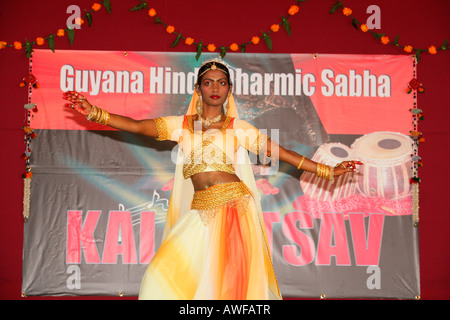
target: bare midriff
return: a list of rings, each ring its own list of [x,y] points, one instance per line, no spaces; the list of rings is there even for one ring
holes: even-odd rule
[[[237,182],[241,181],[237,175],[224,172],[216,171],[211,171],[209,172],[205,172],[197,173],[192,176],[191,177],[194,188],[195,191],[199,191],[204,190],[212,186],[219,184],[233,182]]]

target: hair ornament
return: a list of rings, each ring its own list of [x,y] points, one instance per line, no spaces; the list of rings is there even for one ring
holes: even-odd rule
[[[230,67],[225,63],[225,61],[224,60],[218,57],[210,59],[209,59],[202,62],[201,66],[203,66],[209,63],[213,63],[213,65],[216,69],[218,67],[214,64],[216,63],[219,63],[223,65],[228,68]]]
[[[203,62],[200,68],[201,69],[206,65],[212,63],[212,65],[208,67],[200,73],[198,77],[200,77],[207,72],[211,70],[213,71],[218,70],[228,75],[229,74],[228,69],[228,65],[220,58],[214,58],[203,61]],[[225,68],[226,69],[220,68],[215,64],[217,63],[223,65]]]

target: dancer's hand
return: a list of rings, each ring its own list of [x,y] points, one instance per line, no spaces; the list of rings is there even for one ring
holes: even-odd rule
[[[336,165],[334,169],[334,174],[335,176],[339,176],[349,172],[356,172],[357,166],[358,165],[363,165],[363,163],[359,161],[345,161]]]
[[[90,114],[92,107],[92,106],[89,102],[84,96],[79,93],[75,91],[68,91],[63,94],[63,99],[70,101],[72,103],[68,103],[64,106],[69,107],[73,109],[83,115],[86,116]]]

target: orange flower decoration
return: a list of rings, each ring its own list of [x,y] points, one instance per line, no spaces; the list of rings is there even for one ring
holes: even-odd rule
[[[386,36],[382,36],[381,39],[382,44],[386,45],[387,44],[389,43],[389,38]]]
[[[95,11],[99,11],[101,8],[101,4],[97,3],[95,3],[92,5],[92,9]]]
[[[57,36],[62,37],[65,35],[65,30],[63,29],[59,29],[57,32]]]
[[[167,25],[166,32],[170,34],[174,32],[175,31],[175,27],[171,25],[169,25],[168,27]]]
[[[156,14],[156,10],[153,8],[151,8],[148,12],[148,14],[150,17],[154,17]]]
[[[22,49],[22,45],[21,42],[17,41],[15,41],[13,45],[16,50],[18,50]]]
[[[362,24],[360,28],[363,32],[367,32],[369,29],[366,24]]]
[[[31,178],[32,176],[32,172],[30,171],[31,172],[27,172],[23,174],[23,177],[26,178]]]
[[[213,52],[216,50],[216,46],[213,44],[209,44],[207,47],[208,51]]]
[[[22,128],[25,133],[30,134],[32,132],[33,132],[34,129],[30,127],[24,127]]]
[[[37,45],[43,45],[45,41],[44,38],[40,37],[39,36],[36,40]]]
[[[436,48],[435,46],[431,46],[428,48],[428,52],[431,54],[436,54],[437,52]]]
[[[345,7],[343,10],[343,14],[346,16],[350,16],[352,14],[352,10],[349,8]]]
[[[186,37],[185,44],[188,45],[192,45],[194,43],[194,39],[190,37],[188,37],[187,39]]]
[[[255,36],[253,38],[252,36],[251,42],[256,45],[259,43],[260,39],[259,37]]]
[[[289,8],[288,13],[291,15],[295,15],[297,12],[298,14],[299,8],[297,5],[293,5]]]
[[[404,47],[404,51],[408,53],[411,53],[413,49],[413,47],[409,45],[408,45]]]
[[[277,24],[273,24],[270,28],[273,32],[278,32],[280,27],[281,26]]]
[[[75,20],[75,24],[79,25],[80,27],[84,22],[85,21],[81,18],[76,18]]]
[[[230,45],[230,50],[235,51],[236,51],[240,48],[239,47],[237,43],[234,43]]]
[[[8,42],[0,41],[0,49],[4,49],[6,47],[7,43]]]

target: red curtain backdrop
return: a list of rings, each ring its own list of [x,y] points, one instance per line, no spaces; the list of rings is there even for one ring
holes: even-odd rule
[[[450,238],[447,230],[450,220],[446,206],[450,195],[448,184],[450,177],[448,162],[450,146],[450,132],[447,124],[450,114],[447,97],[450,69],[449,51],[434,54],[422,53],[417,73],[419,81],[423,83],[426,92],[418,95],[418,107],[423,110],[425,119],[418,125],[426,141],[420,144],[419,154],[422,158],[424,165],[419,171],[420,179],[420,230],[421,299],[450,299],[450,275],[448,271]],[[0,180],[2,210],[0,214],[0,299],[21,299],[23,219],[22,214],[24,161],[20,158],[25,148],[22,127],[25,123],[25,112],[23,106],[27,101],[27,89],[18,86],[28,71],[28,60],[23,49],[19,52],[10,48],[0,50],[0,82],[1,104],[0,131],[1,135]],[[268,30],[273,23],[279,23],[281,15],[287,15],[287,9],[296,1],[200,1],[186,0],[182,1],[154,0],[151,4],[157,11],[162,20],[205,44],[214,43],[216,47],[249,41],[252,36],[261,34],[261,30]],[[389,45],[383,45],[371,35],[354,29],[349,18],[342,15],[341,10],[333,14],[328,13],[335,0],[309,0],[300,4],[300,12],[291,18],[292,36],[288,36],[284,30],[272,34],[273,52],[262,42],[258,45],[247,45],[247,52],[266,53],[308,53],[405,54],[402,49]],[[174,49],[170,47],[175,37],[166,33],[162,27],[153,23],[146,13],[128,11],[140,1],[125,1],[111,0],[112,12],[111,16],[104,10],[94,13],[92,26],[83,25],[82,29],[75,31],[75,43],[71,47],[66,37],[55,39],[55,49],[191,52],[195,53],[195,47],[181,43]],[[368,6],[375,4],[381,9],[381,33],[386,33],[392,40],[398,34],[400,43],[424,49],[431,45],[439,47],[449,35],[450,25],[448,18],[450,3],[446,0],[421,1],[417,0],[375,1],[344,0],[344,5],[352,8],[354,16],[364,23],[371,14],[365,12]],[[0,2],[0,41],[33,41],[38,37],[45,37],[64,27],[69,16],[66,12],[68,6],[75,4],[82,9],[91,7],[94,1],[81,0],[73,1],[35,1],[18,0]],[[413,77],[405,74],[405,80]],[[40,48],[48,48],[46,44]]]

